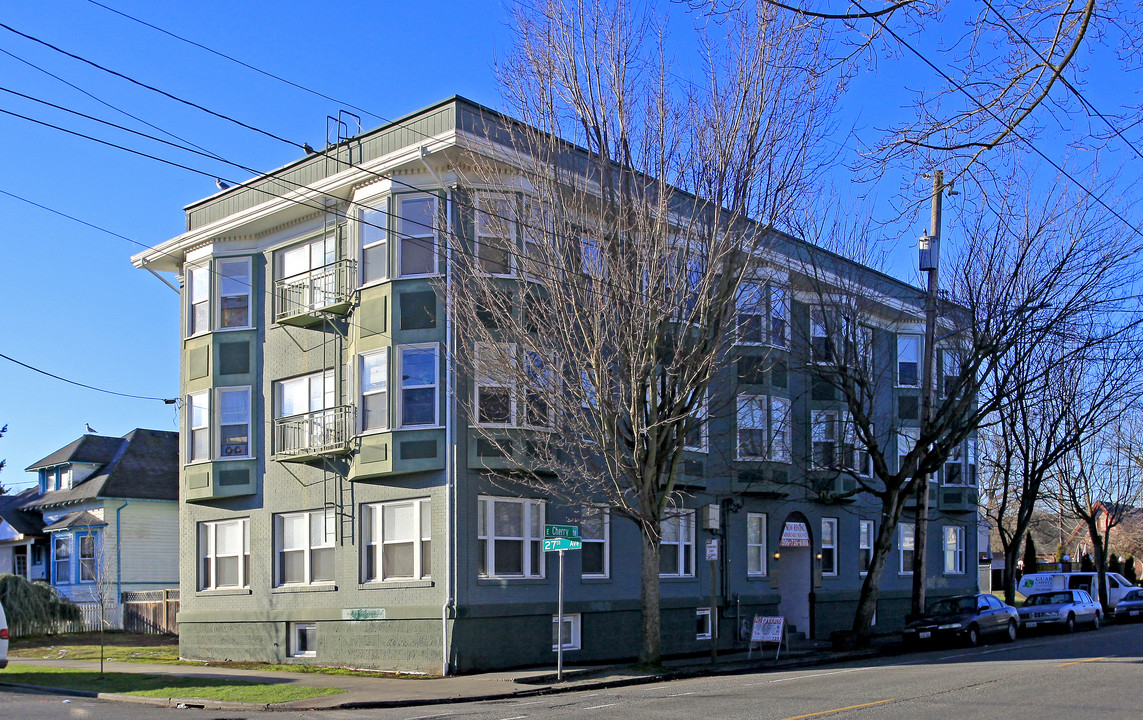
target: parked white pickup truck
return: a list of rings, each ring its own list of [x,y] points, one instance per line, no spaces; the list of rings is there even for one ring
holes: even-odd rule
[[[1081,589],[1086,591],[1094,598],[1098,599],[1097,580],[1098,574],[1094,572],[1044,572],[1024,575],[1017,584],[1017,590],[1025,596],[1040,593],[1072,589]],[[1121,598],[1134,587],[1127,579],[1118,573],[1107,572],[1108,591],[1107,595],[1109,610],[1113,612]]]

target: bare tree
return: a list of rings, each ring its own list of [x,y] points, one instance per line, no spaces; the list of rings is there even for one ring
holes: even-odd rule
[[[1110,533],[1143,496],[1143,466],[1139,435],[1143,427],[1137,408],[1133,408],[1072,450],[1059,465],[1053,479],[1055,499],[1080,519],[1086,528],[1092,545],[1092,556],[1098,576],[1098,597],[1106,613],[1110,609],[1106,576]]]
[[[922,304],[921,294],[903,298],[871,296],[863,279],[828,270],[829,264],[811,256],[801,269],[819,304],[805,328],[806,368],[845,402],[846,419],[837,436],[847,438],[848,449],[831,463],[813,459],[817,471],[808,477],[812,484],[831,489],[836,499],[866,494],[880,505],[880,522],[852,628],[861,642],[867,639],[878,599],[882,574],[899,522],[914,496],[919,475],[940,473],[950,458],[956,458],[981,425],[1006,405],[1014,391],[1037,392],[1060,364],[1083,356],[1117,331],[1105,327],[1105,318],[1123,305],[1116,293],[1126,280],[1126,255],[1106,216],[1081,196],[1058,190],[1052,197],[1022,200],[1011,193],[997,197],[963,224],[963,237],[943,263],[944,300],[937,330],[937,347],[943,355],[938,376],[941,393],[927,427],[900,421],[910,414],[898,405],[890,423],[885,423],[884,403],[893,401],[893,385],[920,385],[917,360],[898,356],[896,347],[886,348],[897,363],[874,362],[868,357],[876,326],[898,332],[918,325]],[[846,232],[844,222],[829,228],[819,227],[811,237],[832,237],[843,253],[855,251],[865,234]],[[1052,362],[1032,363],[1054,345],[1062,349]],[[831,486],[831,477],[848,477],[847,487]]]
[[[1071,352],[1072,342],[1062,337],[1042,344],[1038,354],[1013,355],[1032,367],[1007,369],[1008,357],[992,369],[993,375],[1012,374],[1011,392],[992,418],[980,430],[982,509],[996,530],[1005,560],[1003,585],[1006,603],[1014,603],[1017,565],[1023,541],[1037,509],[1042,509],[1044,483],[1058,471],[1057,466],[1126,410],[1121,398],[1137,393],[1138,361],[1128,329],[1103,343]],[[1026,382],[1023,378],[1028,374],[1043,378],[1043,382]]]
[[[711,379],[723,364],[742,278],[758,266],[774,226],[807,196],[822,161],[815,142],[827,128],[835,91],[821,65],[816,26],[764,8],[732,13],[724,23],[699,30],[705,76],[695,84],[673,76],[664,42],[667,21],[619,2],[590,1],[515,6],[516,51],[502,69],[503,88],[514,115],[523,120],[502,137],[514,154],[474,153],[469,161],[470,185],[486,191],[474,193],[474,253],[461,255],[450,296],[458,326],[457,360],[474,380],[472,422],[485,441],[515,462],[495,473],[502,482],[522,483],[570,505],[595,505],[636,523],[642,536],[641,661],[656,664],[660,658],[660,542],[678,521],[679,481],[684,449],[703,421]],[[516,225],[523,234],[522,251],[515,250]]]

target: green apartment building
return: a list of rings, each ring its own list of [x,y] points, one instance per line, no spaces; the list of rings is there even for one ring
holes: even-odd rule
[[[454,334],[445,294],[451,257],[474,241],[471,209],[482,194],[458,169],[466,152],[501,144],[510,119],[461,98],[452,98],[187,206],[186,232],[132,258],[137,267],[178,273],[182,280],[180,523],[180,652],[186,658],[295,662],[448,674],[555,662],[556,558],[540,551],[544,523],[580,523],[585,547],[566,556],[564,647],[567,663],[591,663],[636,657],[639,645],[639,533],[630,522],[559,505],[531,492],[510,493],[486,475],[499,461],[468,424],[474,388],[450,357]],[[686,463],[685,513],[666,524],[661,567],[663,650],[666,655],[709,652],[712,613],[719,619],[721,647],[745,646],[739,632],[754,614],[783,615],[798,631],[821,638],[850,625],[878,516],[865,499],[836,500],[847,478],[830,478],[820,493],[807,484],[817,443],[841,442],[815,432],[843,415],[842,402],[816,390],[791,358],[799,352],[798,327],[814,333],[809,299],[789,272],[757,288],[759,328],[755,338],[743,333],[716,386],[738,409],[714,418]],[[914,433],[923,320],[919,290],[861,268],[894,319],[868,328],[872,359],[898,373],[879,398],[886,427]],[[935,595],[976,590],[975,449],[969,441],[933,490],[929,575]],[[898,631],[909,602],[912,535],[904,521],[882,583],[877,630]],[[715,536],[723,541],[714,608],[703,541]],[[801,242],[787,237],[773,247],[774,257],[799,255]],[[857,472],[868,472],[868,460],[855,450]],[[759,433],[767,438],[766,452],[751,450]]]

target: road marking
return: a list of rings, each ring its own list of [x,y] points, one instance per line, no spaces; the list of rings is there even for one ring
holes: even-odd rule
[[[678,697],[692,695],[696,693],[692,691],[693,692],[689,692],[670,694],[665,697]]]
[[[876,668],[866,667],[861,667],[835,671],[795,676],[755,683],[744,684],[743,687],[749,687],[758,685],[771,684],[789,681],[813,678],[831,675],[847,673],[870,670]]]
[[[520,705],[525,705],[540,704],[544,702],[548,702],[545,700],[542,700],[538,701],[522,702],[518,702],[515,704]]]
[[[591,706],[582,708],[582,710],[586,710],[597,709],[614,706],[619,703],[609,703],[595,706]]]
[[[1058,664],[1057,667],[1064,667],[1072,665],[1093,662],[1101,660],[1106,659],[1106,656],[1102,657],[1098,657],[1089,659]]]
[[[529,717],[525,715],[521,716],[516,716],[508,718],[503,718],[500,720],[524,720],[522,719]]]
[[[857,709],[879,705],[895,701],[895,699],[887,699],[885,700],[872,702],[844,707],[786,718],[782,720],[802,720],[806,718],[816,717],[829,714],[850,710]]]

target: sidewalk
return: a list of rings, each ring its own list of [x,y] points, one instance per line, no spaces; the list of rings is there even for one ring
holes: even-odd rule
[[[787,669],[892,654],[900,647],[895,638],[876,639],[872,648],[850,651],[833,651],[828,643],[806,642],[788,651],[783,647],[780,659],[774,660],[774,645],[755,651],[749,659],[745,650],[720,654],[718,664],[712,666],[708,658],[688,658],[665,661],[663,670],[656,672],[632,666],[565,667],[564,682],[557,683],[555,667],[422,679],[373,678],[315,674],[124,662],[108,663],[105,669],[110,672],[203,677],[337,688],[345,690],[342,694],[272,705],[228,702],[204,698],[156,698],[77,691],[52,690],[64,694],[160,705],[215,709],[254,710],[265,709],[290,710],[399,707],[510,698],[648,683],[687,677]],[[83,669],[98,671],[99,661],[75,661],[20,658],[11,662],[31,666]],[[5,682],[0,672],[0,687],[20,687]]]

